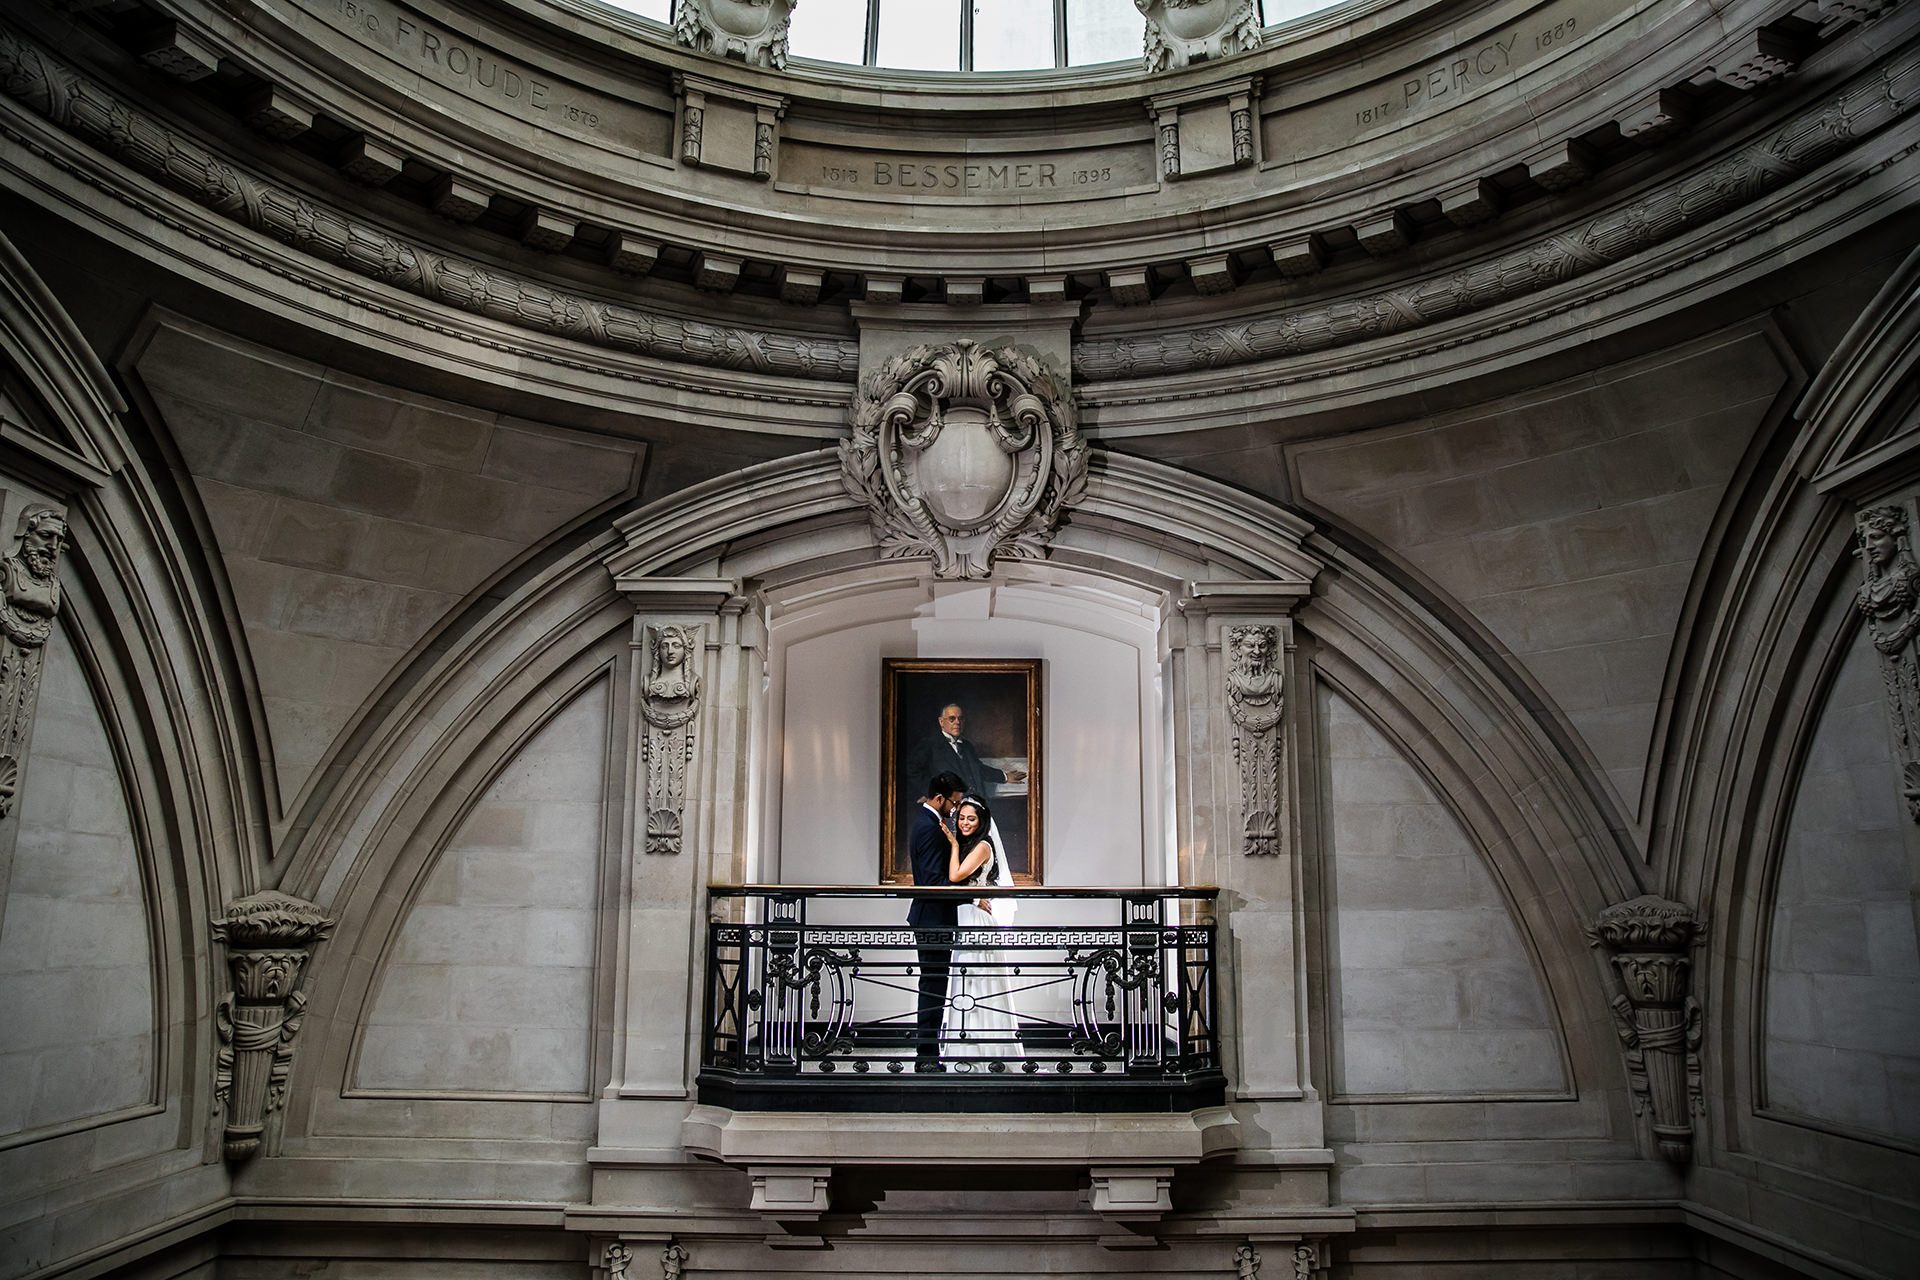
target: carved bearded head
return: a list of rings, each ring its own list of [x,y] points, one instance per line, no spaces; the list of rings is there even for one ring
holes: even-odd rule
[[[1274,634],[1271,628],[1257,626],[1235,627],[1234,642],[1235,668],[1244,675],[1260,675],[1272,670],[1274,650]]]
[[[54,576],[60,556],[66,545],[67,525],[64,516],[54,508],[41,505],[27,507],[21,516],[17,530],[18,546],[17,555],[35,579],[48,580]]]

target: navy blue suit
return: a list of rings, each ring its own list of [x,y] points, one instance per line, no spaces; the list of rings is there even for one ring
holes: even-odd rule
[[[948,900],[914,899],[908,914],[908,924],[918,930],[919,975],[915,1049],[917,1058],[924,1063],[937,1062],[939,1030],[946,999],[952,951],[951,939],[939,931],[957,928],[958,899]],[[908,838],[914,885],[927,887],[949,887],[952,883],[948,876],[951,846],[939,819],[924,804],[919,806]]]

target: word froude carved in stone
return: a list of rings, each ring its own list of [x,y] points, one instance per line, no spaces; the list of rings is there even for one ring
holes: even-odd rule
[[[793,7],[792,0],[676,0],[674,7],[674,27],[677,43],[704,53],[777,69],[786,68],[788,55],[788,37]]]
[[[244,1160],[259,1151],[267,1114],[283,1104],[295,1041],[308,1002],[300,983],[313,946],[330,935],[335,923],[319,906],[270,889],[229,903],[224,915],[211,924],[213,936],[227,947],[232,988],[214,1011],[220,1046],[216,1059],[214,1104],[227,1112],[222,1149],[227,1160]]]
[[[1284,709],[1283,679],[1277,666],[1278,634],[1274,626],[1242,625],[1227,629],[1228,669],[1226,679],[1227,708],[1234,729],[1233,750],[1241,781],[1243,852],[1254,857],[1279,853],[1280,831],[1279,779],[1282,747],[1279,728]]]
[[[1685,904],[1646,894],[1604,909],[1588,933],[1590,945],[1605,949],[1623,987],[1611,1002],[1625,1054],[1636,1115],[1651,1109],[1653,1133],[1661,1155],[1675,1164],[1690,1161],[1693,1139],[1691,1115],[1704,1109],[1699,1052],[1703,1031],[1703,1010],[1689,991],[1692,949],[1707,928]]]
[[[0,559],[0,819],[11,814],[20,788],[38,698],[44,650],[61,604],[61,586],[57,574],[60,556],[66,545],[67,523],[59,509],[34,503],[22,509],[14,550]]]
[[[1060,380],[1038,358],[1010,347],[990,349],[962,340],[938,346],[925,343],[887,361],[864,380],[850,410],[854,435],[839,446],[843,485],[866,506],[883,557],[930,555],[940,579],[972,579],[987,576],[995,556],[1041,559],[1062,515],[1086,490],[1088,452],[1076,429],[1071,401]]]
[[[1907,510],[1898,504],[1869,507],[1857,516],[1856,531],[1865,580],[1855,597],[1879,657],[1887,708],[1901,770],[1901,789],[1911,818],[1920,823],[1920,645],[1920,562],[1916,561],[1911,544],[1911,526]]]
[[[650,675],[642,690],[641,708],[645,729],[642,745],[645,773],[645,852],[652,854],[681,853],[687,776],[694,750],[695,723],[701,702],[701,678],[695,666],[699,633],[696,627],[669,625],[648,628],[651,662]]]
[[[1133,0],[1146,21],[1143,59],[1146,73],[1153,74],[1179,69],[1194,63],[1227,57],[1259,48],[1261,41],[1261,20],[1256,0]]]

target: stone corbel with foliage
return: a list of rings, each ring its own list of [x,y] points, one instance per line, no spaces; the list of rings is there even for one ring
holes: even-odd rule
[[[794,0],[676,0],[674,7],[674,30],[677,43],[703,53],[782,70],[787,65],[787,44]]]
[[[300,984],[314,945],[329,936],[336,922],[314,904],[272,890],[232,901],[221,918],[212,923],[213,936],[227,947],[232,989],[215,1010],[220,1043],[216,1063],[215,1104],[226,1112],[223,1140],[224,1156],[231,1161],[245,1160],[259,1151],[267,1115],[283,1104],[295,1040],[303,1020],[306,998]]]
[[[1257,49],[1261,42],[1260,12],[1256,0],[1135,0],[1135,4],[1145,18],[1144,65],[1148,74],[1156,74]]]
[[[1702,1009],[1690,992],[1691,951],[1706,929],[1687,905],[1648,894],[1604,909],[1588,933],[1590,944],[1605,950],[1622,988],[1611,1002],[1623,1046],[1637,1115],[1651,1109],[1653,1133],[1660,1153],[1672,1163],[1689,1162],[1693,1143],[1692,1115],[1702,1109],[1701,1061]]]

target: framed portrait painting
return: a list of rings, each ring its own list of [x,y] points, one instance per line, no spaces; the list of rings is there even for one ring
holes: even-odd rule
[[[990,805],[1016,884],[1044,884],[1042,850],[1044,771],[1041,731],[1041,659],[886,659],[883,665],[882,716],[881,883],[912,883],[911,864],[907,844],[912,819],[933,776],[951,771]]]

